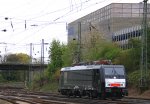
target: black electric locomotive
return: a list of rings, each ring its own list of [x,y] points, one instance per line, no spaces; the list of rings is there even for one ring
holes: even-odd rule
[[[62,68],[59,82],[59,88],[58,90],[61,94],[69,96],[80,96],[78,97],[84,96],[88,96],[94,98],[98,97],[103,99],[108,98],[121,98],[128,95],[127,86],[126,76],[125,69],[123,65],[77,65],[75,66]]]

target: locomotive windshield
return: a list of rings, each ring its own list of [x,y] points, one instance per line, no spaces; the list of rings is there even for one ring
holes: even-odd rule
[[[114,77],[112,76],[124,77],[125,75],[124,69],[122,67],[118,68],[120,67],[115,68],[117,67],[107,67],[109,68],[104,68],[104,72],[106,77],[112,77],[110,76]]]

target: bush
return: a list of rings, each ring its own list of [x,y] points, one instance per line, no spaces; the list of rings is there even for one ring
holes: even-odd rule
[[[135,87],[141,87],[139,86],[140,84],[141,74],[141,70],[136,70],[138,71],[135,71],[131,73],[128,74],[128,78],[129,88],[130,86]],[[149,78],[150,80],[150,76],[147,76],[147,80],[146,84],[148,84],[150,86],[149,84],[150,82]],[[148,70],[147,75],[150,75],[150,71],[149,72]]]
[[[139,87],[137,86],[139,86],[139,82],[141,75],[140,74],[140,70],[136,70],[138,71],[135,71],[129,74],[128,76],[128,80],[129,86]]]
[[[52,79],[52,80],[58,82],[59,80],[60,74],[60,70],[59,69],[53,74]]]
[[[1,73],[0,75],[0,82],[2,82],[6,81],[3,77]]]

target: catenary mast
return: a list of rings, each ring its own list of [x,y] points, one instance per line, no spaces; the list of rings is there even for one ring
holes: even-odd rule
[[[140,87],[143,88],[147,88],[147,31],[148,27],[147,20],[147,4],[148,0],[144,0],[143,3],[144,1],[143,10],[143,15],[142,28],[141,43],[141,60],[140,64],[141,74]]]

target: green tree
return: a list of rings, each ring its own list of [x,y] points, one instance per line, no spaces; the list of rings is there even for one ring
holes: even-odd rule
[[[4,71],[3,71],[2,75],[5,80],[17,81],[21,81],[22,80],[23,82],[24,78],[24,74],[25,75],[24,71],[18,70],[6,70]],[[21,53],[17,53],[19,54],[11,54],[7,55],[6,62],[6,63],[10,63],[14,64],[16,63],[20,63],[23,64],[21,63],[25,64],[29,63],[30,58],[27,54]]]
[[[63,66],[71,66],[74,62],[77,56],[77,50],[76,52],[77,48],[77,42],[73,40],[74,41],[70,42],[66,45],[63,44],[62,47],[62,56]]]
[[[122,51],[121,52],[117,58],[115,60],[115,64],[120,64],[125,66],[127,72],[128,72],[133,69],[131,69],[132,64],[131,66],[132,60],[130,57],[129,51],[131,50],[124,50]]]
[[[57,70],[61,68],[63,64],[62,57],[62,50],[60,42],[57,40],[53,40],[51,44],[49,52],[50,64],[49,63],[48,68],[49,72],[48,70],[50,76],[52,76]]]
[[[9,54],[6,59],[6,62],[9,63],[24,63],[25,64],[29,63],[30,58],[27,54],[21,53],[17,53],[19,54]]]
[[[121,50],[118,46],[118,45],[110,43],[107,43],[107,45],[106,43],[102,49],[100,56],[102,59],[106,59],[114,61],[120,54]]]
[[[26,54],[22,53],[18,53],[17,55],[18,59],[18,61],[25,64],[29,63],[30,59],[30,56]]]
[[[6,63],[18,63],[19,62],[18,58],[16,54],[9,54],[6,59]]]
[[[119,56],[121,50],[120,50],[116,44],[112,44],[112,42],[106,40],[104,36],[102,36],[104,35],[98,32],[95,32],[93,31],[90,36],[92,37],[88,39],[90,40],[85,41],[85,43],[83,53],[84,60],[90,61],[104,59],[112,60],[112,61],[117,57]]]
[[[83,47],[82,52],[83,61],[90,61],[97,60],[101,59],[100,55],[102,50],[104,46],[107,42],[101,33],[98,32],[94,30],[90,32],[92,33],[89,34],[89,38],[86,40],[85,41],[82,46]]]
[[[130,70],[134,71],[140,69],[140,64],[141,50],[141,44],[140,40],[136,39],[130,39],[129,41],[129,45],[132,46],[132,47],[129,52],[129,56],[131,60],[130,65],[131,63],[131,69]]]
[[[115,60],[117,64],[121,64],[124,65],[127,71],[128,72],[132,72],[140,69],[140,63],[141,49],[141,44],[140,40],[136,39],[130,39],[128,44],[131,48],[130,49],[122,50],[120,54],[119,53],[119,58],[118,56]]]

